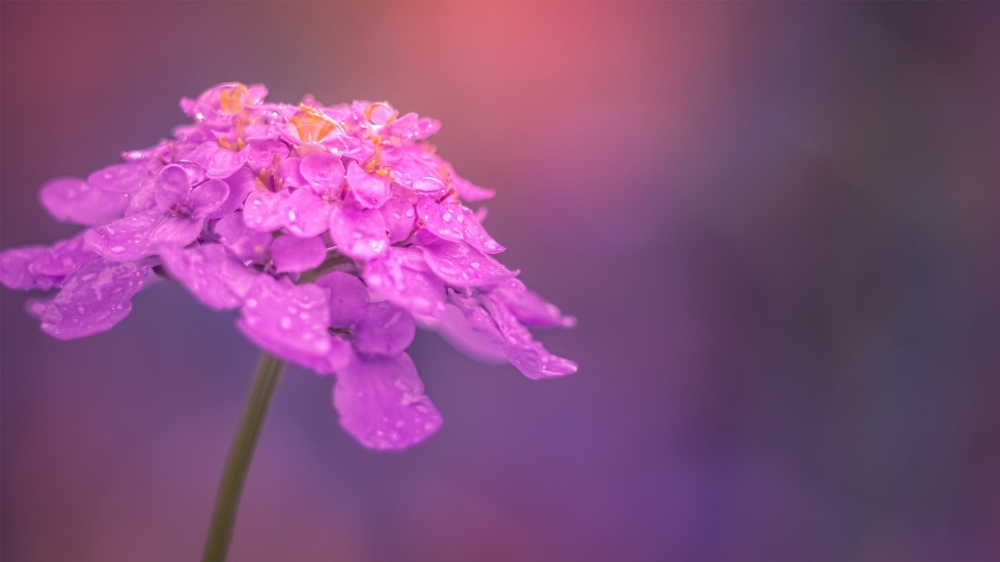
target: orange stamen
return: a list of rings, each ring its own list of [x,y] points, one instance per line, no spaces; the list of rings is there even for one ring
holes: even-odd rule
[[[365,165],[364,170],[369,173],[376,171],[381,166],[381,159],[383,151],[383,147],[381,139],[379,136],[375,136],[373,140],[374,150],[374,154],[371,161],[370,161]]]
[[[244,84],[238,82],[231,88],[224,88],[220,95],[220,106],[223,112],[229,114],[239,114],[250,102],[250,95],[248,89]]]
[[[306,105],[300,103],[299,112],[289,120],[296,128],[300,139],[304,142],[311,143],[319,142],[326,138],[334,129],[339,129],[343,134],[343,127],[337,122],[322,112]]]
[[[379,106],[383,106],[391,110],[393,114],[382,126],[386,126],[393,122],[396,118],[396,111],[390,106],[388,102],[376,102],[369,105],[364,112],[364,116],[367,121],[372,122],[372,118],[375,108]]]

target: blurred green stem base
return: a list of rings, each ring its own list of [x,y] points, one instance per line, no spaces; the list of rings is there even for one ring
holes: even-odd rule
[[[285,362],[265,352],[261,356],[248,399],[232,442],[218,491],[210,528],[201,562],[223,562],[226,558],[232,536],[241,494],[252,457],[269,409],[276,386],[284,367]]]

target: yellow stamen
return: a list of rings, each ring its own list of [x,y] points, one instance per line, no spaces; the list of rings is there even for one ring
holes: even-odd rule
[[[339,129],[343,134],[343,127],[337,122],[322,112],[306,105],[300,104],[298,113],[289,120],[296,127],[299,137],[303,142],[312,143],[319,142],[326,138],[334,129]]]
[[[396,118],[396,112],[391,106],[388,102],[375,102],[368,106],[364,112],[364,116],[367,121],[372,122],[372,118],[374,110],[378,106],[384,106],[392,111],[392,116],[382,126],[386,126],[393,122]]]
[[[220,98],[220,106],[223,112],[229,114],[239,114],[251,101],[249,92],[247,88],[244,84],[238,82],[231,88],[225,88],[221,91]]]
[[[365,167],[365,171],[371,173],[380,167],[383,150],[383,145],[380,137],[376,135],[373,140],[374,150],[374,154],[371,161],[368,162]]]

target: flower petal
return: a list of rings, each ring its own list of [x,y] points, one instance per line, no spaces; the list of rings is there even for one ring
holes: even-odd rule
[[[242,213],[238,212],[226,216],[217,221],[214,226],[214,231],[222,244],[241,260],[245,261],[252,260],[258,263],[264,263],[268,257],[273,238],[271,232],[259,232],[246,226]]]
[[[224,180],[228,187],[228,195],[219,207],[208,215],[211,218],[222,218],[230,215],[236,211],[244,202],[250,192],[254,189],[257,184],[257,179],[249,168],[243,167],[238,170],[232,175]]]
[[[183,159],[191,161],[204,169],[207,177],[211,179],[224,179],[230,176],[246,163],[249,153],[249,146],[237,151],[230,150],[220,146],[218,139],[212,137],[206,139],[195,147],[192,151],[183,155]]]
[[[390,178],[365,172],[355,161],[351,161],[347,169],[347,181],[356,199],[360,205],[366,208],[378,208],[391,198]]]
[[[417,214],[424,228],[441,238],[453,241],[463,241],[464,220],[463,208],[458,202],[451,200],[443,204],[438,203],[429,197],[421,197],[416,206]],[[458,222],[460,217],[463,222]]]
[[[292,235],[284,235],[275,239],[271,247],[271,256],[277,272],[302,272],[319,266],[324,261],[327,252],[326,245],[321,237],[302,238]]]
[[[287,145],[279,140],[260,140],[249,143],[249,150],[247,156],[247,164],[255,171],[270,167],[275,163],[275,158],[281,161],[288,157],[289,153],[289,149]]]
[[[320,197],[308,189],[299,188],[284,200],[278,212],[284,217],[284,224],[290,233],[302,237],[314,237],[327,231],[330,226],[331,207],[324,202]]]
[[[347,256],[358,259],[369,259],[379,255],[388,248],[388,241],[385,222],[380,212],[374,209],[362,210],[354,210],[341,207],[336,207],[330,215],[330,233],[339,251]]]
[[[133,215],[102,226],[95,227],[85,233],[85,240],[94,250],[107,260],[116,261],[130,261],[140,259],[154,253],[150,248],[149,235],[165,220],[162,213],[155,209]]]
[[[330,325],[337,328],[350,326],[361,321],[365,316],[368,310],[369,294],[364,284],[359,278],[344,272],[334,271],[324,275],[315,281],[316,285],[329,289],[331,294],[330,303]]]
[[[496,254],[505,251],[505,248],[494,240],[487,232],[480,222],[475,213],[468,208],[462,207],[462,211],[463,215],[458,220],[463,223],[464,227],[463,234],[464,240],[474,248],[486,254]]]
[[[148,240],[150,250],[154,254],[156,245],[161,244],[169,244],[181,246],[186,246],[196,240],[201,233],[204,225],[204,219],[192,219],[172,217],[165,217],[149,235]]]
[[[403,351],[412,343],[415,333],[415,325],[413,317],[410,313],[387,302],[370,304],[363,319],[358,323],[354,332],[353,346],[360,352],[370,354],[394,355]]]
[[[159,251],[163,264],[172,277],[181,283],[202,303],[217,310],[237,308],[243,304],[247,294],[259,274],[254,270],[246,267],[228,255],[224,247],[219,244],[209,244],[187,249],[172,245],[162,246]]]
[[[227,183],[221,180],[213,179],[205,182],[193,188],[188,195],[188,204],[191,211],[190,217],[194,219],[203,218],[210,215],[222,205],[227,199],[229,195],[229,187]]]
[[[140,161],[114,165],[99,170],[89,175],[87,181],[92,187],[106,191],[129,193],[134,193],[140,189],[144,183],[149,182],[152,178],[150,162],[145,161]]]
[[[436,331],[444,339],[456,349],[472,359],[489,364],[508,363],[506,357],[502,350],[483,333],[475,330],[471,327],[467,318],[454,304],[445,304],[446,312],[441,318],[436,318],[421,316],[416,318],[418,325],[422,328]]]
[[[356,355],[348,367],[338,374],[333,396],[334,405],[340,414],[340,424],[364,446],[373,449],[401,449],[422,441],[438,430],[442,423],[441,416],[432,402],[424,394],[424,388],[411,359],[404,352],[396,356],[364,356]]]
[[[186,207],[188,195],[191,190],[191,181],[185,168],[176,164],[163,167],[154,179],[154,195],[158,209],[164,213],[181,211],[182,207]]]
[[[511,278],[499,284],[490,291],[490,295],[504,304],[518,320],[530,326],[539,327],[552,327],[559,326],[572,329],[576,324],[576,318],[562,314],[558,307],[550,303],[536,293],[526,288],[523,282],[515,278]]]
[[[56,285],[60,280],[49,276],[41,276],[31,272],[29,268],[33,262],[44,257],[51,250],[43,246],[29,246],[9,249],[0,252],[0,283],[11,289],[20,290],[40,289],[47,290]]]
[[[147,261],[111,262],[104,260],[96,260],[85,265],[68,278],[60,291],[39,313],[42,330],[58,339],[72,339],[87,336],[108,330],[128,315],[132,307],[130,298],[154,277],[151,266]]]
[[[288,360],[309,366],[311,362],[331,352],[332,346],[329,331],[329,291],[311,284],[296,286],[287,281],[279,281],[268,275],[259,275],[249,291],[237,326],[249,339],[262,348]]]
[[[473,184],[469,181],[457,175],[452,167],[449,163],[443,163],[443,172],[451,182],[451,186],[455,188],[461,198],[466,201],[476,201],[489,199],[495,196],[495,191],[477,186]]]
[[[317,373],[323,375],[330,375],[341,371],[346,368],[352,359],[354,353],[350,342],[332,334],[329,339],[331,346],[330,351],[324,355],[313,357],[300,357],[299,364],[311,369]]]
[[[465,287],[482,286],[498,282],[516,275],[494,259],[479,252],[464,242],[455,242],[444,240],[439,240],[422,248],[426,260],[431,269],[446,283],[454,286]]]
[[[251,229],[263,232],[270,232],[282,228],[285,222],[285,217],[280,211],[284,202],[289,196],[288,191],[273,192],[255,189],[248,195],[244,205],[243,217],[246,225]]]
[[[345,168],[340,158],[328,152],[323,151],[312,154],[302,159],[300,166],[300,173],[311,185],[314,191],[318,193],[338,191],[345,180]]]
[[[534,340],[528,330],[522,325],[517,320],[504,305],[487,296],[482,300],[489,312],[478,305],[474,299],[462,297],[452,292],[454,302],[465,315],[473,329],[484,334],[500,348],[509,361],[527,377],[533,379],[550,378],[574,373],[577,369],[576,363],[552,354],[546,350],[542,344]]]
[[[12,289],[24,290],[35,289],[46,290],[54,286],[60,286],[65,278],[87,263],[96,260],[99,256],[84,241],[84,231],[74,237],[56,242],[51,247],[35,246],[10,249],[0,253],[0,282]]]
[[[414,206],[399,197],[393,197],[382,206],[379,210],[382,215],[385,222],[390,244],[405,240],[412,232],[415,221],[415,214]]]
[[[92,226],[106,223],[121,217],[128,204],[128,196],[124,193],[106,191],[95,188],[81,179],[68,177],[52,179],[40,188],[39,197],[41,203],[55,220]]]
[[[414,314],[436,317],[443,315],[445,311],[445,295],[443,282],[429,270],[418,250],[390,246],[384,255],[368,262],[364,271],[364,278],[369,288],[377,292],[394,304],[408,310]]]

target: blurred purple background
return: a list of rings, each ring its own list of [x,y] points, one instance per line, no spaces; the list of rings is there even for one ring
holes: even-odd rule
[[[445,123],[435,143],[461,174],[497,191],[486,226],[509,250],[501,258],[529,284],[581,320],[578,329],[541,334],[550,349],[580,362],[580,373],[563,379],[531,382],[512,369],[469,362],[432,334],[420,334],[411,352],[446,424],[428,443],[396,455],[367,452],[339,428],[330,401],[331,380],[291,367],[282,381],[247,484],[231,557],[235,561],[1000,561],[1000,27],[1000,5],[746,4],[518,4],[4,3],[0,9],[2,247],[51,242],[76,230],[50,220],[36,201],[36,188],[51,176],[85,174],[117,161],[119,151],[151,145],[184,119],[176,101],[222,81],[266,82],[273,100],[295,102],[309,92],[325,103],[381,98]],[[2,291],[2,548],[3,561],[173,562],[198,559],[224,459],[258,355],[224,313],[212,313],[174,285],[162,284],[137,296],[133,315],[109,333],[68,343],[48,338],[22,310],[27,294]]]

